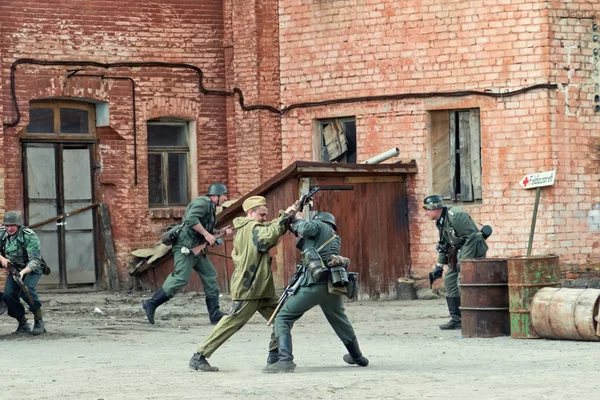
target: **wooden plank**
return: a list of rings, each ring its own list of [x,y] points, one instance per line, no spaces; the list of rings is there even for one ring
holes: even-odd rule
[[[370,177],[347,177],[344,179],[344,183],[380,183],[401,182],[404,180],[404,176],[374,176]]]
[[[480,119],[480,109],[472,109],[470,115],[470,158],[472,179],[473,195],[474,200],[482,200],[482,178],[481,155],[481,142]]]
[[[460,166],[460,201],[473,201],[473,193],[471,169],[470,150],[470,111],[461,111],[459,114],[459,144]]]
[[[449,137],[450,151],[449,158],[450,166],[449,164],[450,174],[450,200],[456,200],[457,172],[456,160],[457,152],[456,145],[457,125],[456,120],[457,112],[451,110],[450,114],[449,125]]]
[[[101,219],[101,227],[105,253],[105,270],[107,274],[110,288],[113,291],[119,291],[119,282],[117,270],[117,262],[113,238],[112,236],[111,221],[108,206],[106,203],[102,203],[99,208]]]
[[[450,142],[449,125],[450,113],[446,111],[437,111],[431,113],[430,142],[430,170],[431,194],[437,194],[441,196],[445,199],[450,199],[451,194],[450,149]]]

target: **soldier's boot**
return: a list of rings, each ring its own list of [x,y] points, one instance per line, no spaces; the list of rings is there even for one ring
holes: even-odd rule
[[[292,341],[291,334],[288,333],[277,336],[278,352],[278,359],[274,364],[269,364],[263,368],[262,373],[283,373],[294,372],[296,365],[293,361],[292,346]]]
[[[4,314],[7,310],[7,308],[6,304],[3,299],[3,294],[4,293],[0,292],[0,315]]]
[[[39,309],[34,312],[34,325],[32,331],[31,329],[31,334],[34,335],[39,335],[45,333],[46,331],[43,320],[42,315],[42,311],[43,310]]]
[[[461,320],[460,301],[460,297],[447,297],[446,299],[451,319],[447,324],[440,325],[440,329],[445,330],[461,329]]]
[[[31,329],[27,321],[27,318],[23,317],[17,319],[19,324],[15,332],[16,334],[31,333]]]
[[[201,354],[196,352],[192,357],[189,362],[189,368],[194,370],[206,372],[215,372],[219,371],[218,367],[214,367],[210,365],[207,359]]]
[[[268,356],[267,361],[267,365],[270,365],[275,363],[279,360],[278,355],[278,350],[276,349],[274,350],[270,350]]]
[[[356,336],[351,343],[345,344],[349,354],[343,355],[343,360],[347,363],[353,365],[358,365],[364,367],[368,366],[369,362],[367,358],[363,356],[358,344]]]
[[[225,315],[220,311],[219,301],[219,297],[208,297],[204,300],[206,300],[206,304],[209,315],[209,320],[212,325],[216,325]]]
[[[155,315],[156,308],[171,299],[167,295],[162,288],[153,295],[151,299],[147,300],[142,300],[142,306],[144,310],[149,323],[154,325],[155,323],[154,315]]]

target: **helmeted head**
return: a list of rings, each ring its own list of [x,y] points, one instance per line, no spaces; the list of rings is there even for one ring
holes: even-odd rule
[[[20,212],[16,211],[7,211],[4,215],[3,221],[3,225],[13,225],[22,226],[23,224],[23,220]]]
[[[438,195],[431,195],[427,197],[424,200],[423,208],[427,210],[430,210],[441,209],[444,207],[444,203],[442,197]]]
[[[320,212],[315,215],[314,220],[318,220],[326,223],[332,226],[335,231],[337,231],[337,228],[335,218],[331,213],[325,212]]]
[[[244,210],[249,218],[259,222],[265,222],[267,215],[268,211],[266,199],[262,196],[251,196],[244,201],[242,205],[243,210]]]
[[[209,186],[207,193],[207,196],[214,198],[213,203],[214,202],[216,206],[220,206],[227,200],[227,196],[228,192],[226,185],[221,183],[214,183]],[[213,197],[210,196],[217,196]]]

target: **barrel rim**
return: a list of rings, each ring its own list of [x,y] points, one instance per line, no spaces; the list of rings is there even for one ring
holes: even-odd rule
[[[467,258],[460,260],[461,263],[466,262],[475,262],[479,263],[490,262],[501,262],[506,261],[509,259],[507,258]]]
[[[507,259],[508,261],[515,260],[530,260],[543,259],[556,258],[560,258],[559,255],[553,254],[550,254],[546,255],[540,255],[520,256],[516,256],[510,257]]]

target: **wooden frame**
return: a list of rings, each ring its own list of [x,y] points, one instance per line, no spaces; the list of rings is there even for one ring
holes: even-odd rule
[[[54,110],[54,132],[42,133],[28,133],[26,127],[23,132],[23,138],[29,141],[33,140],[38,141],[47,141],[51,138],[59,139],[64,141],[75,140],[79,141],[84,140],[88,140],[92,137],[96,137],[96,109],[95,104],[85,102],[70,100],[36,100],[30,102],[30,109],[36,109],[45,108]],[[61,133],[60,126],[60,110],[66,108],[84,110],[88,112],[88,133],[81,134],[73,133]]]
[[[345,117],[321,119],[315,120],[314,128],[313,133],[313,160],[321,162],[330,162],[330,160],[323,160],[323,145],[324,137],[323,126],[333,123],[337,121],[342,124],[349,122],[354,122],[356,131],[356,119],[353,115],[349,117]],[[348,155],[349,154],[345,154],[342,159],[338,160],[337,162],[347,163]],[[358,149],[357,143],[354,149],[354,156],[355,160],[357,159]]]

